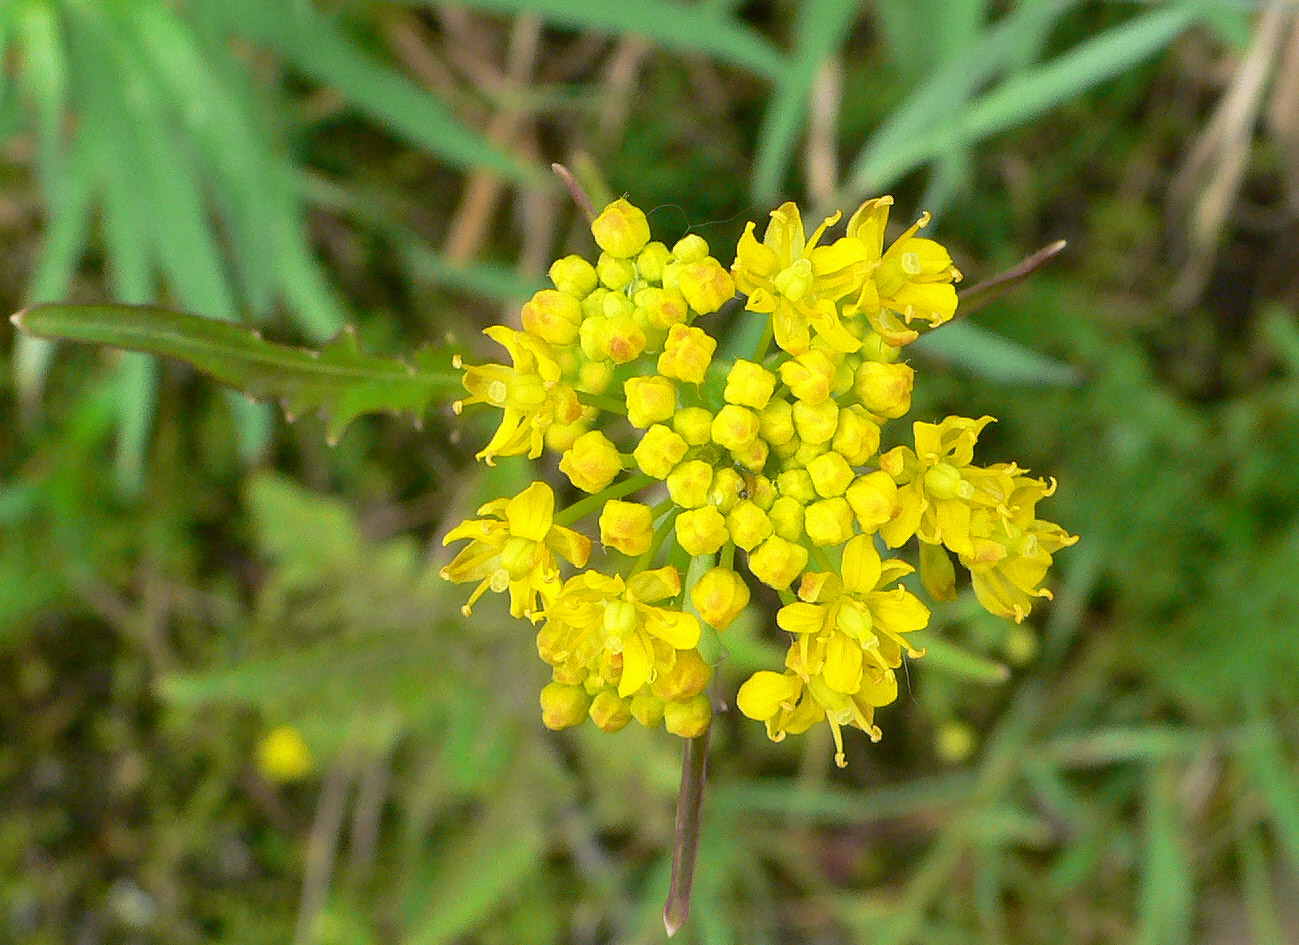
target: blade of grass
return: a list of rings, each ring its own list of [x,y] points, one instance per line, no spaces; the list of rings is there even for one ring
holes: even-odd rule
[[[1147,780],[1145,800],[1145,828],[1141,885],[1138,902],[1139,929],[1137,939],[1140,945],[1178,945],[1189,941],[1192,921],[1195,914],[1194,899],[1193,862],[1186,827],[1182,820],[1177,788],[1177,769],[1166,764],[1151,770]]]
[[[746,25],[723,15],[717,7],[707,7],[670,0],[623,0],[615,4],[602,0],[468,0],[462,5],[491,12],[512,14],[533,13],[554,24],[580,30],[594,30],[614,34],[635,33],[672,50],[704,54],[776,80],[787,66],[785,58],[766,40]]]
[[[1250,737],[1244,740],[1237,756],[1248,779],[1261,798],[1282,850],[1294,868],[1299,869],[1299,785],[1296,781],[1293,768],[1284,756],[1280,736],[1272,722],[1263,715],[1261,707],[1256,707],[1253,711],[1256,726]]]
[[[944,325],[941,330],[927,333],[908,350],[964,369],[973,375],[995,383],[1050,387],[1073,386],[1081,381],[1081,375],[1076,369],[993,333],[973,323],[958,320]]]

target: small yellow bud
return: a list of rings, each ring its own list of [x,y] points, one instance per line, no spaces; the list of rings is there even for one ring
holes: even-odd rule
[[[749,498],[763,511],[769,510],[776,497],[775,487],[771,480],[761,474],[750,477],[748,484]]]
[[[676,518],[675,527],[678,544],[691,556],[710,554],[716,553],[729,538],[724,517],[716,508],[706,505],[702,507],[683,512]]]
[[[598,259],[596,270],[601,284],[613,291],[621,291],[631,284],[636,275],[636,267],[633,261],[629,259],[615,257],[603,252]]]
[[[751,551],[773,533],[773,526],[766,512],[751,500],[740,500],[730,512],[727,518],[728,531],[736,545],[746,551]]]
[[[701,261],[707,258],[709,253],[709,247],[706,241],[700,235],[691,233],[683,237],[673,246],[671,254],[676,261],[684,263],[692,263]]]
[[[968,497],[966,493],[972,493],[973,489],[964,479],[960,470],[948,463],[940,462],[926,469],[923,476],[923,482],[926,493],[936,499],[949,500]]]
[[[659,329],[666,330],[675,325],[686,323],[688,315],[688,307],[684,298],[678,290],[671,290],[655,287],[646,287],[635,293],[634,304],[643,312],[648,323]]]
[[[802,442],[789,461],[791,465],[806,467],[815,459],[829,451],[829,443],[816,443]]]
[[[805,442],[825,444],[831,441],[838,426],[839,407],[832,401],[827,400],[815,405],[802,400],[793,404],[792,415],[795,429],[799,437]]]
[[[800,448],[802,442],[797,436],[793,436],[788,441],[775,445],[771,445],[771,452],[787,465],[792,466],[796,466],[792,459]]]
[[[712,484],[708,493],[708,503],[716,507],[724,514],[728,513],[735,505],[741,492],[745,487],[745,482],[742,476],[732,468],[721,468],[714,474]]]
[[[689,460],[678,465],[666,478],[666,485],[670,496],[676,505],[685,509],[692,509],[706,505],[708,501],[709,491],[713,478],[713,467],[708,463],[701,460]]]
[[[559,291],[580,300],[589,295],[597,287],[598,277],[594,268],[588,261],[577,255],[569,255],[554,262],[550,267],[549,274],[551,281]]]
[[[653,537],[653,522],[651,509],[645,504],[614,499],[606,502],[599,519],[600,537],[603,544],[625,554],[635,556],[643,554],[650,549]]]
[[[728,374],[723,397],[727,403],[740,405],[761,411],[767,406],[776,386],[776,376],[759,364],[742,359],[737,359]]]
[[[768,403],[759,416],[760,436],[774,447],[783,445],[793,438],[795,433],[792,415],[792,405],[786,400],[776,400]]]
[[[570,345],[576,341],[582,317],[580,302],[574,296],[552,289],[538,291],[522,308],[521,319],[525,330],[553,345],[560,346]]]
[[[897,485],[888,473],[881,470],[859,477],[847,489],[845,495],[864,533],[871,534],[893,518],[897,510]]]
[[[697,738],[706,732],[711,722],[712,712],[710,700],[706,695],[700,694],[682,702],[670,702],[665,704],[664,724],[667,731],[682,738]]]
[[[645,248],[650,239],[650,231],[645,213],[624,199],[619,199],[608,205],[591,224],[591,231],[598,246],[607,253],[618,258],[627,258],[635,256]]]
[[[613,379],[614,371],[614,366],[610,360],[586,360],[579,367],[577,389],[587,393],[600,394],[607,390]]]
[[[633,452],[633,457],[641,471],[657,479],[664,480],[686,454],[688,446],[684,439],[669,428],[661,424],[651,426]]]
[[[561,454],[569,450],[580,436],[587,431],[589,424],[584,418],[570,423],[553,423],[546,429],[545,436],[546,446],[553,451]]]
[[[725,404],[713,420],[711,428],[711,437],[713,441],[730,450],[741,451],[757,439],[759,424],[757,415],[749,409],[733,404]]]
[[[663,352],[659,357],[657,365],[660,374],[694,384],[702,383],[718,343],[701,329],[677,324],[669,329]]]
[[[775,499],[767,514],[772,525],[774,534],[789,541],[798,541],[804,534],[804,504],[794,497],[783,495]]]
[[[905,447],[897,447],[880,455],[878,463],[881,471],[885,472],[896,481],[908,481],[918,470],[916,459]]]
[[[592,697],[581,685],[569,685],[552,681],[541,690],[540,697],[543,724],[548,728],[556,731],[579,725],[586,719],[592,706]]]
[[[636,258],[637,269],[642,279],[649,283],[661,284],[664,267],[670,259],[671,254],[666,245],[659,241],[651,241]]]
[[[769,586],[778,590],[786,589],[806,568],[808,557],[808,549],[774,534],[748,556],[749,569],[758,579]]]
[[[845,498],[836,497],[818,501],[808,505],[805,511],[804,527],[808,537],[814,545],[825,547],[842,544],[853,536],[855,528],[853,512]]]
[[[817,494],[824,498],[842,496],[855,477],[853,469],[842,455],[836,452],[827,452],[813,459],[806,467]]]
[[[780,367],[781,378],[797,399],[812,404],[822,403],[830,397],[836,376],[836,368],[834,362],[821,350],[811,349],[784,363]]]
[[[671,419],[677,408],[677,396],[675,386],[670,379],[658,376],[630,377],[624,384],[624,392],[628,413],[628,420],[631,425],[640,429],[646,429],[655,424]]]
[[[586,314],[579,328],[579,343],[584,356],[591,361],[603,361],[610,358],[609,344],[610,330],[608,326],[609,319],[601,314]]]
[[[257,747],[256,757],[259,770],[269,780],[280,784],[298,780],[311,772],[313,765],[313,758],[310,750],[296,728],[289,725],[281,725],[273,728],[263,737]]]
[[[629,318],[634,316],[635,303],[622,292],[616,292],[605,289],[602,294],[598,295],[600,304],[598,313],[609,319]],[[594,293],[588,298],[597,298]]]
[[[589,493],[596,493],[608,486],[623,469],[617,448],[604,434],[598,431],[590,431],[578,437],[571,448],[563,454],[559,467],[578,488]]]
[[[794,498],[804,505],[816,499],[816,492],[814,484],[808,469],[790,469],[778,474],[776,481],[776,489],[780,495]]]
[[[589,709],[589,716],[599,729],[607,733],[617,733],[631,721],[630,699],[620,698],[614,690],[603,690],[596,695]]]
[[[664,719],[664,704],[663,700],[649,693],[639,692],[632,697],[631,704],[631,712],[636,721],[646,728],[655,728],[662,724]]]
[[[607,334],[605,342],[611,359],[617,364],[627,364],[639,357],[649,344],[644,330],[636,321],[631,313],[606,320],[606,330]]]
[[[888,343],[878,334],[872,330],[868,330],[863,337],[863,344],[858,354],[865,360],[888,363],[896,361],[901,353],[901,349]]]
[[[699,615],[706,623],[720,631],[726,630],[747,606],[750,600],[750,590],[740,575],[730,568],[715,567],[704,573],[691,592],[691,601]]]
[[[865,360],[855,371],[854,390],[864,407],[875,415],[886,418],[900,418],[910,410],[912,389],[914,384],[914,370],[904,363],[884,363]]]
[[[730,450],[731,456],[737,464],[754,473],[760,472],[765,466],[771,449],[765,440],[756,439],[742,450]]]
[[[704,691],[712,678],[713,670],[696,650],[677,650],[670,667],[660,672],[651,686],[652,693],[665,702],[687,699]]]
[[[715,259],[710,257],[700,261],[687,263],[681,266],[678,275],[678,286],[691,308],[702,315],[715,312],[735,295],[736,288],[733,276]]]
[[[691,446],[699,446],[711,442],[711,427],[714,415],[706,409],[701,407],[689,407],[679,410],[674,414],[672,422],[673,429]]]
[[[838,453],[842,454],[851,466],[860,466],[866,464],[878,449],[880,440],[880,429],[861,406],[854,405],[840,410],[835,434],[831,442],[831,447]]]

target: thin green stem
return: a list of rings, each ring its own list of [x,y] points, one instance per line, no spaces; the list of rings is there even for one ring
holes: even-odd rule
[[[647,569],[653,563],[666,539],[673,529],[678,511],[668,515],[665,520],[658,525],[654,533],[650,548],[634,562],[631,574],[636,574]]]
[[[758,364],[762,364],[766,357],[774,337],[774,314],[769,317],[765,328],[754,354],[753,361]]]
[[[624,497],[646,487],[656,480],[646,474],[639,474],[613,485],[593,495],[584,498],[556,514],[553,520],[555,524],[568,527],[572,525],[591,512],[602,507],[609,500]]]
[[[706,780],[706,764],[711,727],[700,736],[686,740],[684,749],[682,779],[679,793],[671,881],[663,913],[665,929],[669,938],[682,928],[689,914],[692,888],[702,824],[701,814]]]
[[[838,570],[830,560],[824,549],[813,545],[810,548],[811,558],[823,571],[832,573]]]
[[[616,398],[576,391],[578,401],[584,406],[589,406],[621,416],[627,416],[627,409],[625,403]]]

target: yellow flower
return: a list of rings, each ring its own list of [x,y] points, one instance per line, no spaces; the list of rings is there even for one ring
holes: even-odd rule
[[[263,737],[256,748],[257,767],[267,779],[279,783],[285,783],[297,780],[310,773],[314,764],[312,753],[297,729],[288,725],[281,725],[274,728]]]
[[[862,535],[848,540],[843,553],[842,575],[811,572],[804,575],[798,593],[800,600],[783,606],[776,616],[779,627],[800,637],[802,644],[816,635],[827,645],[823,673],[827,685],[837,693],[855,693],[868,673],[899,667],[903,650],[913,657],[924,655],[907,644],[903,635],[926,627],[931,613],[919,600],[895,581],[913,570],[912,566],[897,559],[881,560],[870,537]]]
[[[547,602],[555,597],[561,587],[556,555],[579,567],[584,567],[591,553],[591,541],[577,532],[553,522],[554,494],[546,483],[534,482],[516,497],[495,499],[479,508],[478,514],[492,517],[466,521],[449,532],[443,539],[443,546],[459,540],[471,540],[441,572],[443,579],[458,583],[480,581],[461,611],[467,616],[472,613],[472,607],[488,589],[498,592],[510,591],[512,616],[538,620],[536,606],[538,594]]]
[[[653,681],[658,672],[669,667],[677,650],[692,650],[698,643],[702,629],[696,616],[654,604],[681,595],[680,577],[675,568],[669,567],[635,574],[624,582],[623,578],[586,571],[570,579],[546,610],[547,632],[543,657],[554,664],[574,659],[588,666],[596,665],[603,678],[616,683],[618,696],[625,699]]]
[[[465,405],[487,403],[504,410],[501,423],[491,440],[475,457],[492,465],[495,456],[526,454],[535,460],[543,452],[545,431],[553,423],[570,424],[581,417],[582,409],[573,390],[560,380],[560,366],[549,344],[540,338],[501,326],[491,326],[482,332],[507,349],[513,363],[513,367],[492,363],[477,366],[465,365],[458,355],[453,362],[455,367],[465,369],[463,384],[471,396],[452,405],[456,413],[460,413]]]
[[[798,208],[790,201],[771,213],[771,220],[760,244],[754,236],[755,225],[750,221],[737,247],[737,257],[732,269],[738,289],[749,296],[745,309],[772,317],[775,343],[789,354],[798,355],[809,349],[813,330],[835,350],[850,352],[858,350],[862,342],[841,324],[837,303],[848,295],[860,292],[867,269],[867,248],[857,239],[843,238],[828,246],[817,245],[826,229],[839,220],[839,213],[825,220],[808,241]]]
[[[909,343],[918,337],[918,332],[908,327],[917,318],[927,321],[931,328],[950,320],[957,309],[957,296],[953,283],[962,277],[947,252],[938,242],[915,237],[916,232],[930,222],[930,216],[927,212],[884,252],[883,248],[884,234],[892,198],[887,196],[866,201],[850,218],[846,234],[862,242],[872,269],[853,308],[866,316],[872,328],[889,344],[896,346]]]

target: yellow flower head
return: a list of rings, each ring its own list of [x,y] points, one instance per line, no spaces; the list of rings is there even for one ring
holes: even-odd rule
[[[746,309],[771,317],[777,346],[795,356],[809,349],[813,331],[836,351],[851,352],[861,347],[861,341],[841,324],[838,301],[861,290],[868,263],[866,249],[858,239],[843,238],[828,246],[817,245],[827,228],[839,220],[839,213],[825,220],[808,241],[798,207],[790,201],[771,213],[771,220],[760,244],[754,236],[755,224],[749,223],[737,247],[737,256],[732,269],[738,289],[749,296]]]
[[[541,482],[534,482],[516,497],[496,499],[482,506],[477,513],[490,518],[468,520],[450,531],[443,539],[443,545],[468,538],[471,542],[440,572],[443,578],[457,583],[480,582],[462,609],[466,617],[472,613],[472,606],[489,589],[497,592],[510,591],[511,615],[537,620],[537,597],[552,600],[561,588],[556,556],[582,568],[588,562],[592,545],[590,539],[553,521],[554,495],[549,486]]]

